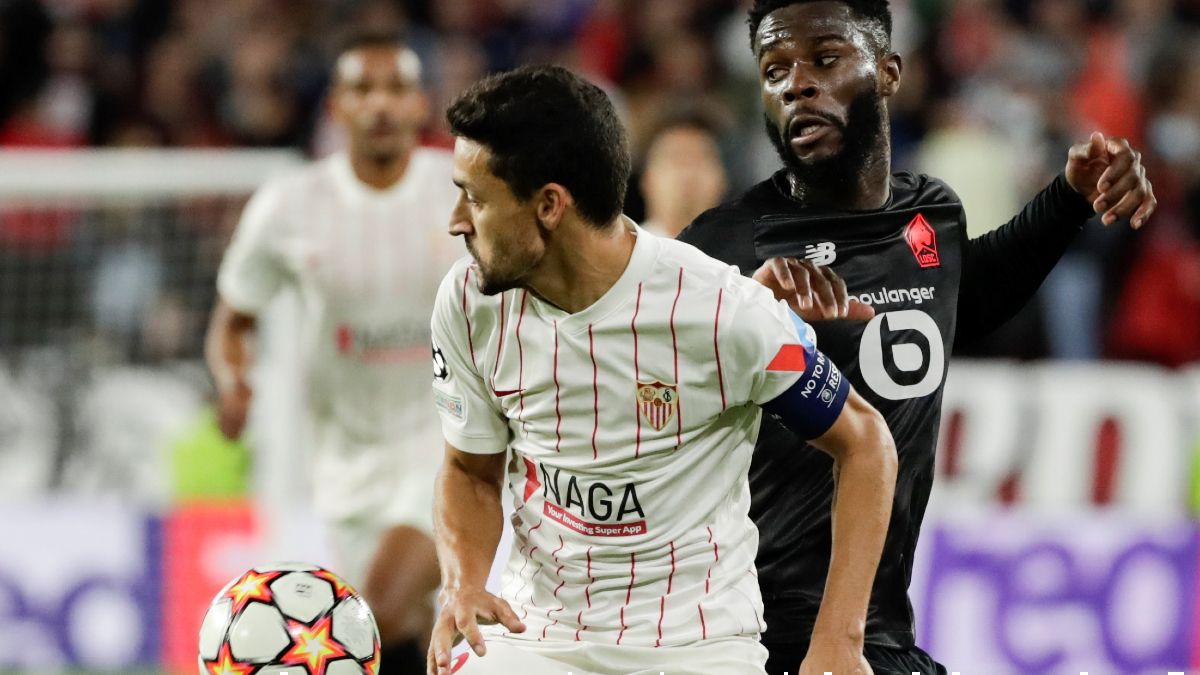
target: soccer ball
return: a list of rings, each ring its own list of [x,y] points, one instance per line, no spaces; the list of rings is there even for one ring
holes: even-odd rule
[[[376,675],[380,664],[380,640],[374,617],[362,597],[335,574],[318,566],[301,564],[277,564],[252,569],[234,579],[215,596],[205,616],[199,635],[199,672],[205,675]]]

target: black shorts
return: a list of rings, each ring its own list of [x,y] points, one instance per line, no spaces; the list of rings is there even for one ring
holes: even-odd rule
[[[903,649],[867,644],[864,649],[864,655],[876,675],[911,675],[916,672],[925,675],[946,675],[947,669],[918,647]],[[788,643],[784,644],[765,644],[769,653],[766,671],[770,675],[796,674],[808,649],[808,644]]]

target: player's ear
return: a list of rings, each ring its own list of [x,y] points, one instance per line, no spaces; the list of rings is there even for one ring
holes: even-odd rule
[[[570,192],[562,185],[555,183],[548,183],[542,187],[536,195],[537,203],[537,215],[539,223],[548,230],[555,230],[562,221],[568,208],[573,202]]]
[[[899,91],[902,67],[902,58],[898,53],[892,52],[881,58],[878,63],[878,81],[881,97],[891,97]]]

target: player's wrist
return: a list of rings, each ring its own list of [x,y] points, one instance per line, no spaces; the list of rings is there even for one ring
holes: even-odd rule
[[[813,642],[822,641],[843,643],[861,647],[865,639],[865,620],[859,616],[836,616],[827,615],[818,617],[813,630]]]

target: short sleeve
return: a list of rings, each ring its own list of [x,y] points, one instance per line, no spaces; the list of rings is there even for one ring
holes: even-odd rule
[[[738,279],[743,284],[749,284],[733,312],[727,330],[732,331],[727,340],[732,360],[724,365],[726,371],[733,373],[734,393],[742,397],[745,402],[760,405],[779,417],[790,430],[806,439],[816,438],[829,429],[840,413],[849,394],[850,386],[834,363],[818,350],[814,330],[783,303],[775,300],[769,290],[750,280]]]
[[[465,452],[477,454],[499,454],[508,448],[510,432],[507,420],[490,393],[476,366],[468,323],[470,309],[464,301],[464,264],[459,262],[443,280],[438,292],[431,322],[433,369],[433,396],[441,421],[443,436],[448,443]]]
[[[731,391],[739,402],[761,405],[773,399],[796,383],[803,373],[804,367],[816,354],[816,339],[813,330],[783,303],[776,300],[767,288],[749,279],[735,277],[727,293],[732,305],[722,329],[729,334],[722,340],[724,368],[730,379]]]
[[[277,186],[267,185],[256,192],[245,208],[222,262],[218,276],[218,290],[222,299],[236,310],[255,315],[262,311],[286,280],[287,271],[278,253],[280,235],[278,231],[280,192]]]

